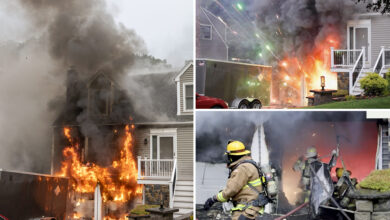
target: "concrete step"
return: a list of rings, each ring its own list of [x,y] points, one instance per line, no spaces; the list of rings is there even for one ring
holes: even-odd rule
[[[193,192],[193,186],[183,185],[176,185],[175,190],[178,191],[188,191]]]
[[[175,194],[175,196],[186,196],[193,197],[194,194],[193,191],[177,191],[176,189]]]

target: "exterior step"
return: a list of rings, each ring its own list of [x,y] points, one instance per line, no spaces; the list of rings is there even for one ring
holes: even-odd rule
[[[173,206],[174,208],[183,209],[183,208],[185,209],[189,209],[193,208],[193,203],[194,205],[193,201],[189,202],[178,202],[174,201],[174,205]]]
[[[177,180],[176,185],[182,185],[193,186],[193,181],[178,181]]]
[[[193,186],[183,185],[176,185],[175,190],[178,191],[191,191],[192,193],[193,189]]]
[[[174,202],[188,202],[192,203],[193,201],[193,197],[191,196],[177,196],[177,194],[175,194],[175,197]]]
[[[175,196],[188,196],[193,197],[193,191],[176,191],[175,194]]]

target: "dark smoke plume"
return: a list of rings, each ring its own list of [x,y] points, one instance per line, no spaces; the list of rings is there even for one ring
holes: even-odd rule
[[[256,25],[266,43],[271,42],[271,46],[274,53],[283,57],[285,55],[296,56],[299,58],[307,57],[313,50],[318,42],[322,42],[328,34],[335,34],[340,37],[345,36],[346,26],[347,21],[353,18],[353,14],[363,10],[361,5],[357,5],[351,0],[265,0],[263,1],[253,1],[249,7],[256,18]],[[275,57],[267,54],[269,61],[275,61]],[[345,39],[340,39],[341,43]]]
[[[147,52],[143,40],[132,30],[127,29],[122,25],[117,25],[112,16],[107,10],[104,0],[82,0],[84,1],[72,0],[65,1],[57,0],[24,0],[19,2],[21,2],[38,26],[46,26],[49,51],[52,57],[66,67],[73,66],[79,71],[88,76],[99,70],[103,69],[113,75],[121,74],[130,67],[134,62],[135,54]]]

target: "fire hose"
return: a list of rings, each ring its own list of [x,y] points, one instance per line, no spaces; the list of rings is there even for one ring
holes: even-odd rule
[[[310,203],[306,202],[304,203],[292,210],[286,214],[280,217],[275,219],[276,220],[282,220],[287,217],[290,216],[296,212],[303,208]]]

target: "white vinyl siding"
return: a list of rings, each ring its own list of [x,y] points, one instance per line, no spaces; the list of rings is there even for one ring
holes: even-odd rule
[[[187,68],[187,69],[180,77],[180,79],[179,84],[180,82],[179,94],[178,92],[180,103],[180,113],[186,115],[193,114],[193,111],[185,111],[184,100],[185,100],[184,97],[184,85],[194,84],[193,83],[193,65],[192,65]],[[192,92],[192,96],[194,95]],[[194,102],[193,105],[194,107]]]
[[[386,15],[381,15],[379,16],[372,16],[371,21],[371,30],[372,32],[371,36],[372,47],[371,52],[372,50],[371,62],[372,66],[374,65],[377,59],[382,46],[384,46],[389,49],[390,45],[390,16]]]

